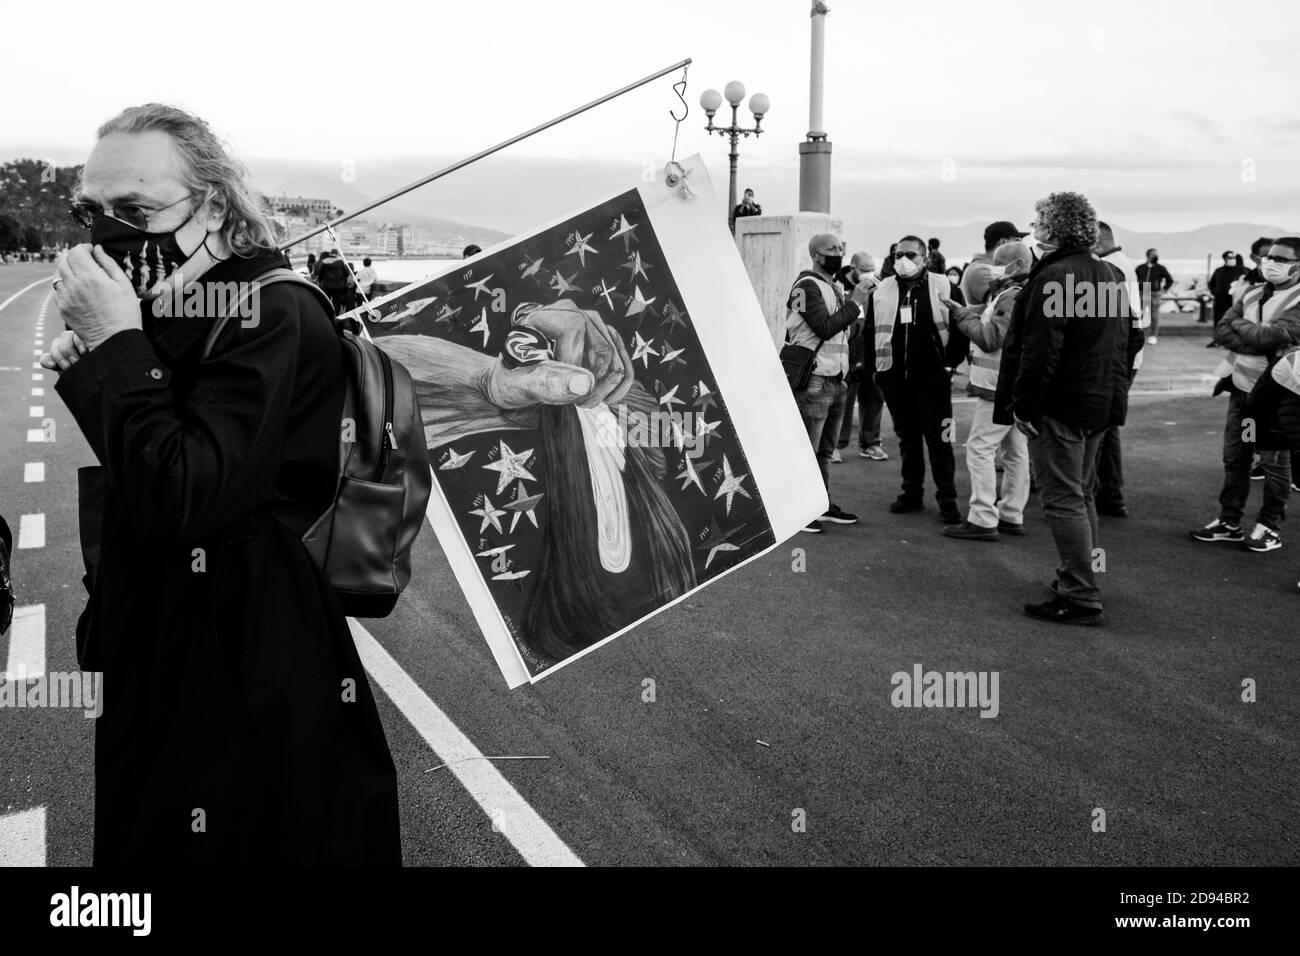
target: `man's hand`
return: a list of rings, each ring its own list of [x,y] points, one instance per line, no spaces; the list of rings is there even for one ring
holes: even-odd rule
[[[76,333],[71,331],[63,331],[51,343],[50,351],[41,355],[39,361],[43,368],[61,372],[66,370],[79,359],[81,355],[86,353],[87,349],[84,343]]]
[[[577,405],[591,407],[602,402],[614,405],[625,396],[635,382],[632,361],[618,333],[600,319],[598,312],[580,309],[572,300],[566,299],[537,309],[516,319],[515,324],[536,330],[555,344],[555,362],[589,371],[595,382],[575,400]],[[505,382],[548,382],[542,394],[553,394],[550,384],[558,384],[561,380],[548,374],[538,375],[526,368],[518,374],[498,375],[493,380],[499,385]],[[575,393],[560,389],[554,400],[534,399],[546,403],[573,403]],[[525,390],[518,399],[529,393]]]
[[[872,275],[868,275],[863,277],[854,288],[850,296],[851,300],[864,309],[872,293],[879,286],[879,281]]]
[[[66,324],[76,333],[87,350],[93,349],[119,331],[141,328],[140,301],[124,272],[101,247],[80,244],[63,253],[57,265],[58,277],[55,281],[55,301]]]
[[[1038,437],[1039,433],[1038,429],[1030,422],[1021,419],[1013,415],[1015,426],[1018,430],[1029,438],[1034,438]]]

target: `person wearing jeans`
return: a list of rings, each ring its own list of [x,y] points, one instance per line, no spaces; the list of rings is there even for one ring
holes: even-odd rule
[[[810,241],[809,250],[813,268],[799,273],[787,300],[786,343],[812,351],[812,367],[807,383],[794,394],[829,495],[829,472],[845,404],[845,379],[849,369],[849,341],[851,327],[863,318],[863,306],[875,285],[874,278],[863,279],[848,298],[834,280],[841,267],[844,247],[840,238],[830,234],[818,234]],[[818,534],[823,530],[822,521],[843,524],[854,524],[859,519],[831,502],[820,521],[814,520],[802,530]]]
[[[1030,618],[1059,624],[1100,625],[1103,621],[1101,594],[1093,567],[1096,560],[1097,521],[1094,497],[1097,450],[1107,428],[1124,424],[1127,401],[1131,319],[1122,271],[1091,253],[1098,237],[1098,218],[1090,202],[1079,193],[1057,192],[1038,202],[1033,236],[1046,252],[1030,272],[1018,299],[1003,347],[995,400],[994,422],[1013,425],[1028,438],[1033,472],[1060,560],[1050,602],[1025,604],[1024,611]]]
[[[845,402],[845,411],[839,435],[838,448],[844,449],[852,442],[853,410],[855,403],[858,410],[860,457],[876,460],[888,460],[888,454],[884,451],[880,434],[884,400],[874,376],[874,367],[865,368],[860,379],[849,384]]]
[[[1261,273],[1265,281],[1249,288],[1215,325],[1213,342],[1230,350],[1230,371],[1215,392],[1225,387],[1230,394],[1223,443],[1224,478],[1219,498],[1220,515],[1203,528],[1191,531],[1193,539],[1206,543],[1237,543],[1254,552],[1263,553],[1282,547],[1281,531],[1292,480],[1290,455],[1286,451],[1259,450],[1259,464],[1264,476],[1264,501],[1253,529],[1248,536],[1241,524],[1250,491],[1252,463],[1259,425],[1246,407],[1248,396],[1265,373],[1274,355],[1300,342],[1300,238],[1277,238],[1261,258]]]

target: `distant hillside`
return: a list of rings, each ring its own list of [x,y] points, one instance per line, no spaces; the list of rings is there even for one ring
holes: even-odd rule
[[[266,179],[253,184],[267,195],[299,195],[308,197],[329,199],[346,212],[360,207],[378,198],[359,191],[352,185],[335,178],[310,173],[294,175],[286,179]],[[404,223],[427,229],[435,240],[458,236],[485,246],[508,238],[508,234],[476,225],[436,217],[412,211],[396,200],[360,217],[371,221]]]

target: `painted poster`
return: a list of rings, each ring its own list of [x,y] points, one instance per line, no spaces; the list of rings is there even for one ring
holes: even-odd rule
[[[520,238],[509,241],[375,302],[365,324],[374,341],[410,371],[421,407],[435,480],[429,517],[510,687],[543,677],[771,548],[826,508],[826,498],[816,464],[747,277],[698,157],[682,163],[688,188],[661,180],[630,189]]]

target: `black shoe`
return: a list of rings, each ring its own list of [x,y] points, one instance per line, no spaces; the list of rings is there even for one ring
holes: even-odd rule
[[[923,502],[908,498],[905,496],[900,496],[888,506],[888,510],[892,513],[898,514],[923,510],[924,507]]]
[[[1009,534],[1015,536],[1025,536],[1027,533],[1023,523],[1015,523],[999,520],[997,530],[1001,533]]]
[[[959,525],[964,523],[960,512],[954,504],[940,505],[939,521],[947,525]]]
[[[844,511],[837,505],[831,503],[827,511],[821,517],[820,521],[827,521],[840,524],[850,524],[857,523],[859,519],[858,516]]]
[[[951,525],[943,529],[943,534],[948,537],[961,540],[999,541],[999,534],[997,528],[987,528],[972,524],[968,521],[963,521],[959,524]]]
[[[806,526],[800,529],[802,532],[814,534],[819,534],[824,532],[824,528],[820,521],[813,520]]]
[[[1122,503],[1105,503],[1097,502],[1096,507],[1097,513],[1100,515],[1118,518],[1128,518],[1127,506]]]
[[[1228,524],[1219,519],[1215,519],[1202,529],[1195,529],[1189,533],[1192,538],[1201,542],[1212,543],[1220,542],[1241,543],[1245,542],[1245,534],[1241,527]]]
[[[1024,609],[1025,614],[1033,618],[1054,623],[1084,626],[1098,626],[1104,623],[1102,610],[1084,606],[1066,598],[1058,596],[1050,601],[1040,604],[1025,604]]]

